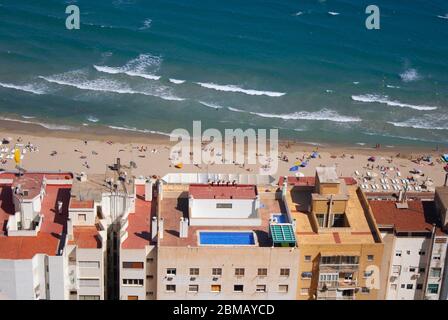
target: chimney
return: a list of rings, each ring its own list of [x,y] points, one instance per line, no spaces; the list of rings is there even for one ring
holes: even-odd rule
[[[403,198],[403,192],[401,189],[399,192],[398,198],[398,202],[402,202]]]
[[[188,218],[185,218],[181,217],[180,220],[179,234],[180,238],[187,238],[188,236]]]
[[[151,180],[147,180],[145,183],[145,201],[152,201],[152,196],[153,182]]]
[[[154,215],[154,217],[152,217],[151,228],[151,234],[152,240],[156,240],[155,239],[157,235],[157,219]]]
[[[64,213],[62,212],[62,208],[63,202],[62,201],[58,201],[57,204],[57,210],[59,214],[60,214]]]
[[[74,236],[73,233],[73,224],[71,219],[69,218],[67,221],[67,232],[68,240],[73,240]]]
[[[162,180],[158,180],[157,191],[157,195],[159,200],[163,200],[163,184]]]
[[[162,239],[163,239],[164,233],[164,219],[162,218],[160,218],[159,223],[159,238]]]

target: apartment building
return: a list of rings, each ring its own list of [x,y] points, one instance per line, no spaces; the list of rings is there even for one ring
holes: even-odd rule
[[[88,244],[85,240],[85,234],[73,227],[74,231],[70,228],[71,220],[68,215],[71,196],[71,189],[73,178],[72,173],[0,173],[0,231],[0,299],[19,299],[23,300],[44,299],[59,299],[82,298],[72,293],[77,281],[77,272],[82,271],[84,266],[78,267],[84,251]],[[101,238],[99,232],[95,231],[96,235]],[[101,246],[101,239],[99,245],[95,241],[96,246]],[[72,253],[78,251],[78,256]],[[100,297],[104,296],[99,292]]]
[[[436,209],[434,201],[424,201],[416,198],[415,200],[370,200],[369,202],[381,233],[385,246],[383,259],[382,272],[386,275],[380,298],[390,300],[419,300],[428,299],[435,300],[439,299],[445,270],[445,263],[448,240],[448,234],[441,229],[441,221]]]
[[[266,178],[247,175],[200,174],[174,177],[172,175],[158,181],[156,205],[157,233],[157,299],[295,299],[298,273],[297,264],[298,255],[292,221],[285,210],[277,187],[270,184],[273,179]]]
[[[444,186],[437,187],[435,191],[435,196],[434,200],[437,213],[440,218],[441,226],[442,224],[442,229],[446,232],[448,232],[448,175],[447,173]],[[443,281],[441,290],[440,299],[448,300],[448,268],[445,269],[443,276]],[[445,259],[445,265],[448,265],[448,253]]]
[[[353,178],[339,178],[334,167],[317,167],[315,177],[287,177],[281,178],[279,183],[282,189],[282,196],[288,215],[292,217],[299,251],[298,266],[299,272],[297,290],[297,299],[302,300],[310,299],[327,300],[354,300],[377,299],[380,286],[379,275],[384,246],[374,218],[364,195]]]

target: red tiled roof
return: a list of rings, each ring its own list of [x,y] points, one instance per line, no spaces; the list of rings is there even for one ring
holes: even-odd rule
[[[84,201],[73,199],[73,197],[70,201],[70,208],[79,209],[90,209],[94,207],[94,201],[92,200],[82,200]]]
[[[407,209],[398,209],[396,206],[396,201],[386,200],[370,200],[369,202],[373,212],[376,221],[379,226],[393,226],[397,232],[431,232],[433,223],[440,227],[440,224],[436,210],[433,201],[423,201],[419,200],[407,201],[408,207]],[[437,234],[443,234],[439,228],[437,228]]]
[[[43,217],[41,228],[36,237],[10,236],[6,236],[6,225],[10,216],[14,214],[14,206],[12,200],[12,187],[3,185],[0,189],[0,259],[30,259],[36,254],[56,255],[63,232],[66,225],[68,214],[68,204],[70,196],[70,185],[46,185],[46,194],[42,203],[41,213]],[[56,213],[57,201],[63,201],[62,213]],[[40,175],[42,178],[44,174],[29,174],[25,173],[24,177],[30,176],[36,178]],[[5,177],[2,173],[1,177]]]
[[[136,185],[136,195],[135,212],[129,214],[128,219],[128,226],[127,230],[128,234],[128,238],[123,242],[122,247],[124,249],[141,249],[150,244],[151,237],[150,233],[152,214],[152,203],[144,200],[145,196],[145,187],[142,185]]]
[[[315,177],[295,177],[289,176],[288,175],[287,180],[288,185],[299,186],[315,186]],[[355,185],[358,183],[357,182],[354,178],[350,177],[342,177],[340,178],[345,180],[346,185]],[[282,186],[284,179],[284,177],[280,177],[279,179],[278,186]]]
[[[80,248],[92,249],[101,248],[101,242],[98,231],[96,226],[74,226],[73,231],[74,239],[68,242],[70,244],[76,244]]]
[[[189,194],[193,196],[193,198],[198,199],[254,199],[257,195],[256,185],[222,185],[200,184],[191,184],[189,187]]]

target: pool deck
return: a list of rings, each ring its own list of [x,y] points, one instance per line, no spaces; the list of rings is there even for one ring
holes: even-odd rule
[[[262,223],[260,226],[189,226],[188,238],[180,238],[179,233],[180,217],[188,217],[188,198],[164,198],[162,201],[160,217],[164,218],[164,237],[159,241],[159,246],[174,247],[181,247],[185,246],[196,247],[201,247],[198,243],[197,231],[248,231],[250,230],[255,232],[258,242],[258,247],[272,247],[272,241],[268,238],[269,230],[269,218],[272,213],[276,213],[285,212],[284,206],[282,202],[274,199],[265,199],[261,194],[261,203],[265,206],[259,210]],[[225,247],[230,247],[233,245],[225,245]],[[204,247],[210,247],[209,245]]]

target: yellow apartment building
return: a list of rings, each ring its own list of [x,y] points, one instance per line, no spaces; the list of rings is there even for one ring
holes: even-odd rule
[[[315,177],[292,177],[281,179],[283,197],[285,201],[288,213],[294,222],[297,245],[299,249],[299,270],[297,292],[297,299],[302,300],[314,299],[351,300],[372,300],[377,299],[380,286],[380,269],[383,252],[383,244],[375,220],[365,196],[352,178],[339,178],[334,167],[317,167]]]

